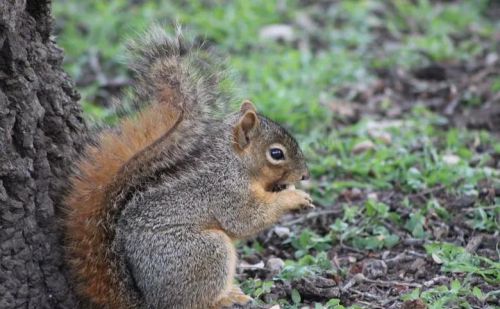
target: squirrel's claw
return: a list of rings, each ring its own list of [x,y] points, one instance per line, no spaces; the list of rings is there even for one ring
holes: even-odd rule
[[[293,185],[292,187],[282,192],[284,199],[284,204],[286,208],[293,209],[301,209],[314,208],[312,201],[312,199],[309,194],[301,190],[295,189]]]
[[[239,287],[233,286],[227,293],[219,302],[217,306],[214,308],[229,308],[236,304],[236,305],[240,305],[242,306],[248,304],[253,301],[253,298],[243,293]]]
[[[306,206],[305,209],[312,209],[317,207],[311,202],[311,203]]]

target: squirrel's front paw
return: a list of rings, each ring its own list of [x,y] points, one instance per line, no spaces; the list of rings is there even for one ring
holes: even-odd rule
[[[282,203],[289,209],[298,209],[313,208],[315,207],[312,202],[312,199],[309,194],[301,190],[296,189],[293,187],[280,192],[282,195]]]

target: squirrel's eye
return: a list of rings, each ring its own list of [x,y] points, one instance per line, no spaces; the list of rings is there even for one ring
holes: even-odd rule
[[[283,160],[284,158],[284,154],[282,150],[278,148],[271,148],[270,151],[270,156],[275,160]]]

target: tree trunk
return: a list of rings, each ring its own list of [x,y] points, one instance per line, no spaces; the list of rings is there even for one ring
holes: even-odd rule
[[[64,261],[61,230],[57,218],[61,212],[61,198],[71,165],[82,149],[87,131],[78,102],[79,97],[70,78],[61,69],[63,53],[55,44],[51,35],[50,0],[0,0],[0,308],[78,308]]]

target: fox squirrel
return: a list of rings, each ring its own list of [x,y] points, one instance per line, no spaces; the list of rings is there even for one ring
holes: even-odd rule
[[[283,127],[258,113],[250,101],[243,102],[239,111],[227,113],[229,99],[221,88],[222,69],[207,51],[184,40],[179,32],[171,38],[157,25],[129,46],[136,58],[131,65],[137,76],[137,100],[144,105],[138,115],[121,120],[117,130],[101,132],[97,143],[88,146],[83,159],[78,162],[65,203],[67,211],[64,221],[70,267],[77,281],[80,293],[95,306],[106,308],[219,308],[236,304],[244,304],[251,300],[233,282],[236,264],[236,255],[233,240],[249,237],[270,226],[289,210],[314,206],[308,194],[295,188],[294,183],[310,177],[304,157],[296,141]]]

